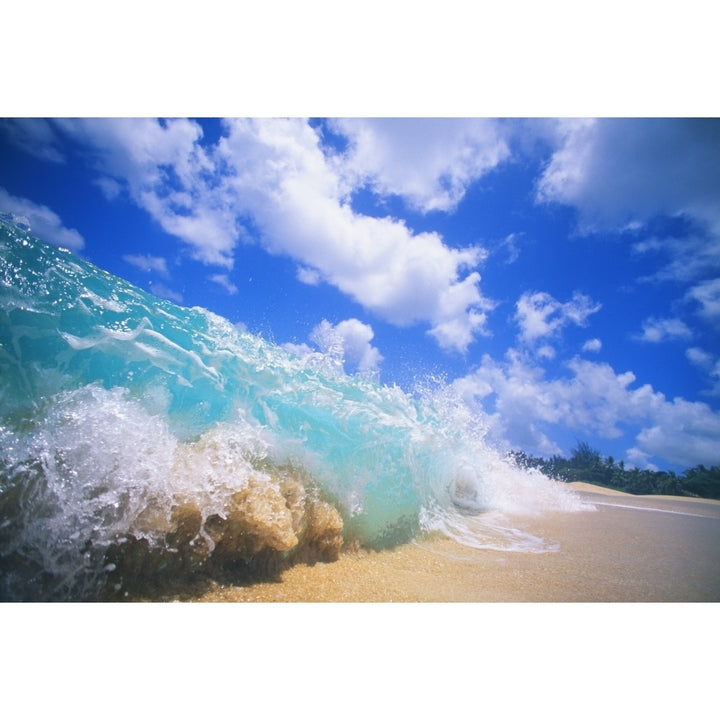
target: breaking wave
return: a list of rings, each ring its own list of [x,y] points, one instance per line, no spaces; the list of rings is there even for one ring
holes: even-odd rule
[[[513,527],[512,516],[584,507],[572,491],[534,471],[516,467],[485,443],[483,421],[439,383],[410,393],[363,377],[346,375],[337,355],[317,353],[299,357],[201,308],[182,308],[155,297],[59,248],[46,244],[6,216],[0,220],[0,598],[7,600],[117,599],[150,594],[165,587],[184,587],[199,577],[251,578],[277,571],[291,562],[332,561],[348,545],[385,548],[436,531],[473,546],[535,552],[553,548]]]

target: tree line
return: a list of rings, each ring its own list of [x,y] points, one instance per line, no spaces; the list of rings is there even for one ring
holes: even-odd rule
[[[708,468],[701,464],[677,474],[671,471],[640,470],[636,468],[626,469],[623,461],[616,462],[612,456],[602,458],[600,453],[585,442],[578,442],[569,459],[554,454],[550,459],[529,456],[522,452],[512,451],[510,455],[518,465],[528,468],[535,468],[551,478],[565,482],[579,481],[593,484],[637,495],[648,495],[655,494],[720,499],[720,466],[714,465]]]

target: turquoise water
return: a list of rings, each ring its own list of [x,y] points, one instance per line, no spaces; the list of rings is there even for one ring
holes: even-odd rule
[[[201,308],[183,308],[153,296],[62,249],[46,244],[6,217],[0,221],[0,589],[3,599],[55,600],[134,596],[147,584],[210,574],[262,572],[290,561],[332,560],[349,543],[379,548],[409,541],[427,532],[442,532],[473,546],[536,552],[551,549],[540,539],[517,532],[510,518],[516,514],[580,508],[579,500],[563,486],[536,473],[514,467],[485,443],[483,418],[471,415],[446,387],[429,382],[411,393],[343,372],[342,357],[318,353],[299,357]]]

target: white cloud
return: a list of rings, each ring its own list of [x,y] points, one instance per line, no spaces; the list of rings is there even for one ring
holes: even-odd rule
[[[657,318],[651,317],[643,323],[643,330],[642,334],[637,336],[640,341],[656,343],[667,340],[684,339],[688,339],[692,337],[692,331],[684,322],[677,318]]]
[[[326,319],[313,329],[310,339],[317,344],[321,351],[342,360],[346,366],[356,368],[359,373],[372,373],[377,371],[383,358],[378,349],[371,344],[374,334],[372,327],[352,317],[333,326]],[[301,346],[294,346],[296,352],[301,351]]]
[[[162,257],[138,254],[126,254],[122,256],[123,260],[143,271],[148,272],[155,272],[165,277],[169,276],[166,259]]]
[[[485,354],[479,367],[472,373],[455,381],[454,386],[470,406],[489,414],[490,438],[545,455],[560,451],[550,437],[559,427],[609,438],[635,433],[634,445],[628,448],[626,457],[633,462],[642,457],[647,463],[653,457],[686,466],[717,463],[717,450],[720,445],[720,415],[704,403],[686,401],[680,398],[669,401],[648,384],[633,388],[636,378],[632,372],[617,374],[611,366],[575,358],[566,364],[571,376],[549,379],[541,368],[516,351],[510,350],[504,362],[497,362]]]
[[[689,402],[679,397],[670,402],[663,403],[650,420],[653,424],[640,432],[637,438],[638,447],[645,453],[689,467],[702,463],[710,465],[718,465],[718,448],[720,448],[720,414],[713,412],[705,403]]]
[[[707,373],[710,388],[704,394],[712,396],[720,396],[720,359],[716,359],[713,355],[698,347],[691,347],[686,350],[686,356],[691,363]]]
[[[350,186],[355,187],[366,185],[379,195],[400,195],[413,207],[423,212],[434,210],[450,211],[454,209],[463,197],[469,185],[508,158],[511,154],[499,121],[487,119],[439,119],[435,118],[399,119],[395,118],[367,119],[354,118],[331,121],[332,129],[349,138],[349,146],[341,171]]]
[[[486,334],[487,313],[495,308],[495,303],[481,295],[477,289],[480,279],[479,273],[471,273],[465,279],[440,290],[438,300],[439,306],[437,311],[433,312],[434,326],[428,333],[435,338],[441,348],[465,353],[477,334]]]
[[[215,147],[201,147],[202,128],[189,120],[79,120],[58,121],[58,127],[93,150],[99,173],[125,183],[131,198],[169,232],[184,241],[198,260],[231,269],[235,246],[250,234],[242,226],[248,219],[268,252],[289,256],[299,264],[298,278],[305,283],[327,282],[385,320],[400,326],[427,322],[431,336],[445,349],[464,353],[477,335],[485,332],[487,312],[494,304],[481,294],[478,267],[487,254],[481,247],[450,248],[436,232],[415,233],[401,220],[365,216],[354,212],[348,202],[358,176],[356,169],[343,167],[343,157],[324,153],[318,134],[305,120],[226,120],[223,135]],[[495,126],[486,123],[460,124],[452,139],[466,149],[459,153],[467,156],[443,192],[455,198],[469,179],[496,161],[490,148]],[[439,125],[433,135],[436,146],[440,142]]]
[[[717,202],[720,191],[720,123],[715,119],[611,119],[561,122],[556,123],[555,138],[558,147],[538,184],[537,199],[541,202],[558,202],[578,207],[582,230],[634,228],[657,215],[688,215],[706,224],[716,236],[720,231],[720,207]]]
[[[95,178],[95,183],[100,189],[107,200],[112,201],[116,199],[122,192],[122,185],[116,180],[106,176]]]
[[[297,279],[304,284],[316,286],[322,282],[322,278],[319,272],[313,269],[300,266],[297,270]]]
[[[701,316],[712,323],[716,323],[720,322],[720,278],[716,278],[699,284],[689,290],[686,295],[686,298],[697,302],[700,306],[698,311]]]
[[[518,240],[524,233],[509,233],[499,245],[499,248],[504,249],[507,253],[506,264],[512,264],[520,257],[520,250],[518,246]]]
[[[686,356],[693,364],[705,369],[707,369],[711,367],[713,363],[713,359],[712,355],[697,347],[691,347],[686,350]]]
[[[627,459],[627,464],[631,467],[635,467],[652,471],[658,471],[658,466],[649,461],[650,454],[637,447],[633,447],[628,450],[626,455]]]
[[[532,345],[541,338],[556,336],[564,326],[571,324],[582,326],[586,324],[588,316],[599,311],[602,306],[598,303],[593,303],[589,297],[581,293],[575,292],[570,301],[563,304],[546,292],[525,292],[517,302],[515,319],[520,327],[520,336],[523,342]]]
[[[602,344],[601,340],[597,338],[593,338],[585,342],[582,347],[582,350],[586,352],[598,352],[602,349]]]
[[[691,282],[712,275],[717,276],[720,272],[720,238],[694,234],[688,234],[681,237],[667,236],[663,237],[654,237],[637,242],[633,244],[633,251],[639,254],[662,254],[668,257],[668,263],[652,275],[638,278],[642,281],[666,281]]]
[[[84,237],[75,229],[69,229],[63,226],[61,218],[47,206],[37,204],[29,200],[11,195],[4,188],[0,188],[0,210],[11,214],[15,222],[22,222],[28,225],[33,233],[49,243],[75,251],[82,250],[85,244]]]
[[[163,123],[152,119],[80,119],[56,120],[57,127],[90,150],[97,170],[101,175],[97,180],[108,198],[118,194],[118,183],[124,184],[132,200],[151,215],[165,231],[183,240],[189,247],[194,257],[202,262],[232,267],[232,252],[240,236],[234,212],[214,182],[216,167],[199,142],[203,132],[197,123],[183,119],[169,120]]]
[[[233,295],[237,293],[238,289],[236,285],[232,282],[227,274],[222,274],[214,274],[210,276],[210,280],[217,284],[225,290],[229,295]]]
[[[341,179],[320,148],[318,134],[304,121],[237,121],[228,123],[228,136],[221,140],[219,152],[226,165],[235,167],[235,174],[225,180],[239,203],[248,209],[262,234],[262,242],[269,251],[293,257],[303,268],[301,277],[306,281],[322,278],[379,316],[400,327],[427,321],[434,337],[444,348],[464,351],[477,333],[483,331],[489,302],[479,291],[480,275],[473,270],[486,256],[478,246],[459,249],[447,247],[437,233],[413,233],[404,222],[390,218],[375,218],[354,213],[349,205]]]
[[[179,304],[183,302],[183,296],[162,283],[152,282],[150,284],[150,291],[156,296],[170,301]]]
[[[311,355],[315,352],[310,346],[305,343],[292,343],[288,342],[282,344],[282,347],[290,353],[297,356],[301,357],[305,357]]]
[[[548,360],[552,360],[556,355],[556,351],[552,346],[548,345],[544,345],[537,348],[536,355],[540,358]]]

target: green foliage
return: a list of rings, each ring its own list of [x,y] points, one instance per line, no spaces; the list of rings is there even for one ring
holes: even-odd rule
[[[579,442],[573,452],[570,461],[572,466],[583,469],[592,469],[600,466],[601,462],[601,458],[599,452],[591,448],[587,442]]]
[[[684,471],[680,477],[673,472],[632,469],[626,470],[623,461],[617,462],[610,456],[603,460],[599,452],[591,447],[585,442],[578,442],[569,459],[554,455],[550,459],[528,456],[522,452],[513,452],[509,454],[519,466],[530,468],[536,468],[549,477],[565,482],[580,481],[615,489],[633,494],[650,494],[673,495],[720,499],[720,465],[707,468],[702,464]]]

